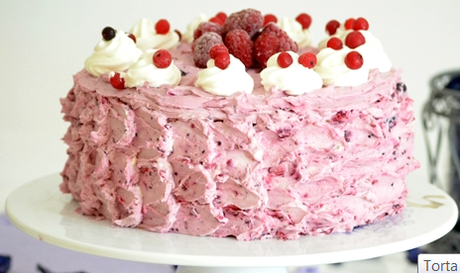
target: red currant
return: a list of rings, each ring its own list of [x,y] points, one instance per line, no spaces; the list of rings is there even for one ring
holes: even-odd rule
[[[303,29],[308,29],[310,26],[312,22],[312,20],[311,16],[305,13],[301,13],[296,17],[296,21],[297,21],[302,25]]]
[[[264,26],[271,22],[277,23],[278,20],[276,16],[272,14],[266,14],[264,17],[264,21],[263,26]]]
[[[349,30],[353,28],[353,25],[355,20],[354,18],[350,18],[346,20],[344,26],[346,30]]]
[[[290,66],[293,62],[293,58],[292,57],[288,52],[284,51],[278,55],[277,60],[278,65],[282,68],[286,68]]]
[[[227,53],[222,53],[217,56],[216,56],[214,60],[215,66],[221,69],[226,69],[230,63],[230,55]]]
[[[227,17],[226,13],[222,12],[218,12],[215,17],[217,17],[221,19],[223,23],[224,22],[225,22],[227,18]]]
[[[153,55],[153,62],[156,67],[161,68],[165,68],[169,66],[172,62],[172,56],[168,50],[164,49],[158,49]]]
[[[135,35],[131,33],[127,33],[127,36],[133,40],[135,44],[137,41]]]
[[[116,30],[115,30],[111,27],[105,27],[102,31],[102,36],[104,40],[109,41],[113,39],[116,35]]]
[[[298,61],[301,64],[305,67],[310,68],[310,69],[316,66],[317,62],[317,58],[316,55],[310,52],[306,52],[308,53],[304,53],[299,56]]]
[[[219,17],[216,16],[214,17],[210,19],[209,18],[209,22],[212,22],[222,26],[224,25],[224,21],[221,21],[223,20]]]
[[[346,36],[345,41],[345,45],[352,49],[354,49],[361,45],[365,43],[365,38],[361,32],[359,31],[352,31]]]
[[[328,40],[327,45],[327,47],[335,50],[339,50],[343,48],[343,43],[340,38],[336,37],[332,37]]]
[[[369,28],[369,24],[367,20],[365,18],[359,17],[354,22],[353,26],[353,30],[368,30]]]
[[[363,59],[362,55],[359,52],[355,51],[350,51],[345,57],[345,63],[347,67],[353,70],[354,70],[358,69],[362,67],[364,62]]]
[[[165,19],[160,19],[155,25],[155,29],[158,34],[166,34],[168,33],[170,29],[170,25],[168,21]]]
[[[124,89],[125,87],[125,83],[124,79],[120,76],[120,73],[116,72],[110,79],[110,84],[111,84],[113,88],[120,90]]]
[[[326,25],[326,32],[331,36],[335,34],[337,30],[340,26],[340,23],[336,20],[330,20]]]
[[[229,52],[227,47],[223,44],[217,44],[213,46],[212,46],[209,52],[211,58],[214,59],[219,55],[222,53],[224,53],[228,54]]]

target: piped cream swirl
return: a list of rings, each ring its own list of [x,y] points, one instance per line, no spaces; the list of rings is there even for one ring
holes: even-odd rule
[[[187,27],[187,28],[184,34],[183,32],[182,40],[188,43],[189,43],[193,42],[194,38],[194,32],[202,22],[207,22],[209,19],[205,14],[201,13],[191,21]]]
[[[277,22],[278,26],[286,32],[290,38],[294,40],[299,46],[300,47],[304,47],[311,46],[312,44],[312,36],[309,30],[307,29],[303,29],[302,25],[294,19],[292,18],[285,17],[283,18],[282,18]]]
[[[180,39],[179,35],[174,31],[170,30],[167,34],[158,34],[155,29],[155,23],[148,19],[143,18],[139,21],[131,28],[130,32],[136,37],[136,41],[137,47],[144,51],[148,49],[171,49],[179,43]]]
[[[291,51],[287,51],[292,57],[294,61],[289,67],[283,68],[279,66],[277,60],[279,53],[275,54],[268,59],[267,66],[260,74],[262,80],[261,82],[267,92],[274,87],[285,92],[290,95],[300,95],[321,88],[323,84],[321,77],[313,70],[302,65],[298,61],[299,55]]]
[[[345,47],[340,50],[335,50],[331,48],[323,48],[317,55],[317,65],[313,68],[321,77],[325,86],[333,84],[336,86],[357,86],[367,82],[369,74],[369,68],[366,64],[366,59],[364,59],[364,65],[358,69],[351,69],[346,66],[345,61],[345,57],[352,49]]]
[[[167,68],[157,68],[153,62],[153,55],[158,50],[152,49],[147,49],[140,57],[137,62],[133,63],[129,68],[124,75],[125,82],[125,86],[130,87],[138,87],[143,86],[147,84],[152,87],[158,87],[164,84],[175,86],[180,82],[181,78],[181,73],[178,67],[176,67],[173,60]]]
[[[95,46],[93,54],[85,60],[85,69],[92,75],[98,77],[105,73],[112,71],[122,71],[127,69],[129,65],[136,61],[142,53],[142,51],[136,47],[136,45],[133,40],[126,35],[122,30],[117,30],[114,38],[108,41],[103,39]]]
[[[230,54],[230,63],[228,67],[224,69],[215,66],[213,58],[207,62],[207,68],[204,69],[197,73],[197,79],[194,86],[200,87],[204,90],[215,95],[228,96],[239,92],[252,93],[254,86],[254,79],[247,73],[244,65],[241,61]]]

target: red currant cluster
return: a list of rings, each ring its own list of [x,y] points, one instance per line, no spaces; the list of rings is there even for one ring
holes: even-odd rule
[[[316,67],[317,60],[316,55],[310,52],[308,52],[300,55],[297,61],[302,65],[307,68],[312,69],[315,65]],[[282,68],[286,68],[290,66],[294,61],[292,57],[288,52],[284,51],[278,55],[277,60],[278,65]]]

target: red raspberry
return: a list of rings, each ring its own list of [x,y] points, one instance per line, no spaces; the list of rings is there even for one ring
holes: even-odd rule
[[[214,62],[216,67],[220,68],[221,69],[226,69],[230,63],[230,55],[227,53],[221,53],[215,58]]]
[[[213,22],[201,22],[197,28],[194,32],[194,39],[196,39],[203,35],[205,33],[210,32],[214,32],[222,36],[223,32],[223,28],[220,24]]]
[[[285,31],[280,28],[277,24],[273,23],[269,23],[263,28],[262,33],[269,33],[275,36],[279,39],[280,43],[280,47],[278,52],[281,51],[290,51],[297,52],[298,48],[298,46],[296,42],[291,39]]]
[[[267,32],[265,33],[261,33],[255,41],[254,44],[254,57],[259,63],[262,69],[266,67],[268,59],[274,54],[280,51],[280,40],[272,33]]]
[[[222,37],[218,34],[214,32],[207,32],[194,41],[193,45],[194,59],[196,67],[205,68],[207,62],[210,58],[209,52],[212,46],[216,45],[217,44],[223,44]]]
[[[209,53],[211,58],[214,59],[219,55],[223,53],[228,54],[229,52],[227,47],[223,44],[218,44],[213,46],[212,46]]]
[[[228,49],[230,54],[231,54],[240,60],[245,66],[247,69],[253,65],[253,42],[251,38],[247,32],[241,29],[235,29],[228,32],[224,40],[224,42]]]
[[[241,29],[247,32],[251,38],[263,27],[264,18],[261,12],[257,10],[253,9],[246,9],[241,11],[230,14],[227,18],[224,25],[224,33],[227,33],[232,30],[237,29]]]

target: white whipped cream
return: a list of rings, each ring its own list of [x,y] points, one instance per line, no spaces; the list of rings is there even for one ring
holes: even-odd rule
[[[142,51],[136,47],[136,45],[132,39],[128,37],[124,31],[118,29],[114,38],[109,41],[103,39],[95,46],[93,54],[85,60],[85,69],[92,75],[98,77],[105,73],[112,71],[122,71],[127,69],[129,65],[137,60],[142,53]]]
[[[302,25],[297,21],[294,19],[285,17],[278,20],[277,25],[287,33],[289,37],[295,41],[298,45],[300,47],[312,46],[312,36],[309,30],[307,29],[303,29]]]
[[[183,33],[182,38],[182,40],[188,43],[189,43],[193,42],[194,38],[194,32],[202,22],[206,22],[210,19],[205,15],[206,14],[200,13],[193,21],[188,24],[190,25],[188,25],[185,33]]]
[[[346,36],[353,30],[347,30],[344,28],[344,24],[341,24],[339,28],[337,28],[336,33],[322,40],[318,45],[318,49],[320,49],[320,50],[327,47],[327,43],[331,37],[336,37],[342,40],[343,44],[344,43]]]
[[[361,68],[354,70],[347,67],[344,60],[346,55],[352,50],[344,45],[344,48],[340,50],[335,50],[331,48],[323,48],[317,55],[317,65],[313,69],[320,75],[323,80],[323,84],[326,86],[333,84],[336,86],[356,86],[360,85],[368,80],[369,72],[369,68],[366,64],[366,59],[364,59],[364,63]]]
[[[168,33],[164,34],[158,34],[155,29],[155,22],[144,18],[139,21],[131,28],[130,33],[135,34],[137,47],[144,51],[147,49],[168,49],[172,48],[178,44],[180,40],[179,36],[176,32],[171,29]]]
[[[278,64],[277,60],[279,53],[272,55],[267,62],[267,66],[260,74],[262,80],[261,82],[267,92],[273,87],[274,87],[280,90],[284,90],[288,95],[300,95],[321,88],[323,84],[322,80],[318,73],[311,69],[304,66],[298,62],[299,55],[291,51],[287,51],[292,57],[294,61],[288,68],[281,68]]]
[[[254,86],[254,82],[251,76],[247,73],[244,65],[241,61],[230,54],[230,63],[228,67],[224,69],[215,66],[213,58],[207,62],[207,67],[197,73],[197,79],[194,86],[200,87],[206,91],[215,95],[228,96],[239,92],[252,93]]]
[[[380,41],[368,31],[360,30],[364,37],[366,41],[364,44],[354,49],[360,53],[370,69],[379,69],[380,72],[387,72],[392,68],[392,64],[386,53],[384,52],[383,47]]]
[[[125,87],[138,87],[143,86],[147,83],[150,87],[158,87],[165,84],[173,86],[177,85],[181,79],[181,73],[178,67],[174,65],[174,60],[167,68],[158,68],[154,65],[153,60],[153,55],[158,50],[154,49],[147,49],[140,57],[137,62],[133,63],[126,72],[123,76],[125,83]]]

